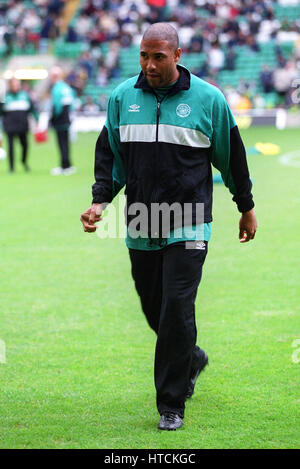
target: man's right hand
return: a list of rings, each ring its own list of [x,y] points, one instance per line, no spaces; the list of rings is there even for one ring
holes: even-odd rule
[[[102,204],[94,203],[91,207],[81,214],[80,220],[82,223],[84,231],[89,233],[94,232],[95,232],[97,228],[98,227],[94,225],[101,220],[101,216],[103,209]]]

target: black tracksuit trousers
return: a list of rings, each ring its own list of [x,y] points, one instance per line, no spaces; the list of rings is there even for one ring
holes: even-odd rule
[[[28,132],[24,132],[20,133],[7,133],[9,152],[8,151],[9,157],[9,161],[10,171],[14,171],[14,140],[15,138],[19,138],[21,144],[22,150],[22,161],[23,165],[26,165],[27,161],[28,148],[27,133]]]
[[[55,129],[56,131],[57,140],[60,152],[61,164],[61,168],[65,169],[69,168],[71,166],[70,157],[69,136],[69,130],[65,130]]]
[[[160,414],[166,411],[172,411],[178,413],[183,419],[185,406],[185,398],[191,374],[198,366],[200,357],[199,353],[200,349],[196,345],[195,300],[202,273],[202,268],[207,252],[207,242],[204,249],[186,249],[185,242],[179,242],[168,246],[158,251],[145,251],[129,249],[132,268],[132,275],[135,282],[136,289],[140,297],[142,308],[150,326],[157,334],[154,371],[157,396],[157,407]]]

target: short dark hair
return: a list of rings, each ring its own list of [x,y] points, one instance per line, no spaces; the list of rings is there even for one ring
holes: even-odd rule
[[[151,39],[164,40],[168,41],[171,47],[176,51],[179,46],[179,41],[178,34],[176,30],[173,26],[168,23],[162,22],[158,22],[160,23],[155,23],[149,26],[144,33],[142,40],[149,40]]]

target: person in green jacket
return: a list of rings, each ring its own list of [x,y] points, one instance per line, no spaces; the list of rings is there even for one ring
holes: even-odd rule
[[[193,75],[179,63],[181,53],[176,30],[167,23],[155,23],[145,31],[140,48],[141,74],[124,82],[115,89],[109,101],[106,122],[97,140],[95,152],[95,182],[92,188],[92,206],[80,215],[85,232],[95,232],[97,222],[101,220],[102,212],[124,186],[127,199],[126,210],[127,234],[126,243],[129,250],[133,280],[147,321],[157,336],[154,367],[157,408],[161,417],[158,426],[159,430],[176,430],[183,425],[185,401],[193,395],[196,381],[208,362],[207,353],[196,345],[195,300],[211,234],[213,185],[211,164],[220,171],[225,184],[229,189],[241,215],[239,225],[239,239],[242,244],[254,238],[257,226],[245,149],[233,116],[221,91]],[[155,216],[158,205],[162,209],[159,217]],[[170,208],[174,209],[174,217],[170,217]],[[189,216],[185,224],[185,210]]]
[[[70,175],[76,172],[76,168],[71,164],[69,138],[69,130],[71,123],[70,115],[75,99],[73,90],[68,84],[63,81],[63,72],[61,68],[56,66],[51,69],[50,76],[52,86],[51,90],[52,112],[50,119],[50,122],[54,129],[56,134],[58,146],[60,154],[60,166],[56,167],[51,170],[51,175]]]
[[[30,169],[28,163],[28,136],[29,124],[28,120],[29,114],[33,115],[37,123],[38,119],[38,114],[30,97],[26,91],[22,90],[20,80],[16,78],[12,78],[9,82],[9,89],[5,96],[4,102],[0,103],[0,113],[2,117],[2,121],[3,129],[7,136],[8,144],[9,168],[10,172],[14,172],[15,167],[14,156],[14,143],[15,139],[19,140],[22,148],[22,161],[25,171],[29,171]]]

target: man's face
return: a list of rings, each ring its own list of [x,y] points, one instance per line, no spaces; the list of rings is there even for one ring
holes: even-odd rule
[[[18,79],[14,78],[10,81],[10,91],[13,93],[18,93],[16,92],[20,91],[21,85],[20,86],[20,81]]]
[[[142,41],[140,49],[140,64],[143,72],[150,86],[154,88],[157,88],[169,85],[178,78],[178,72],[176,66],[181,54],[181,49],[174,50],[167,40],[161,40],[150,39]]]

